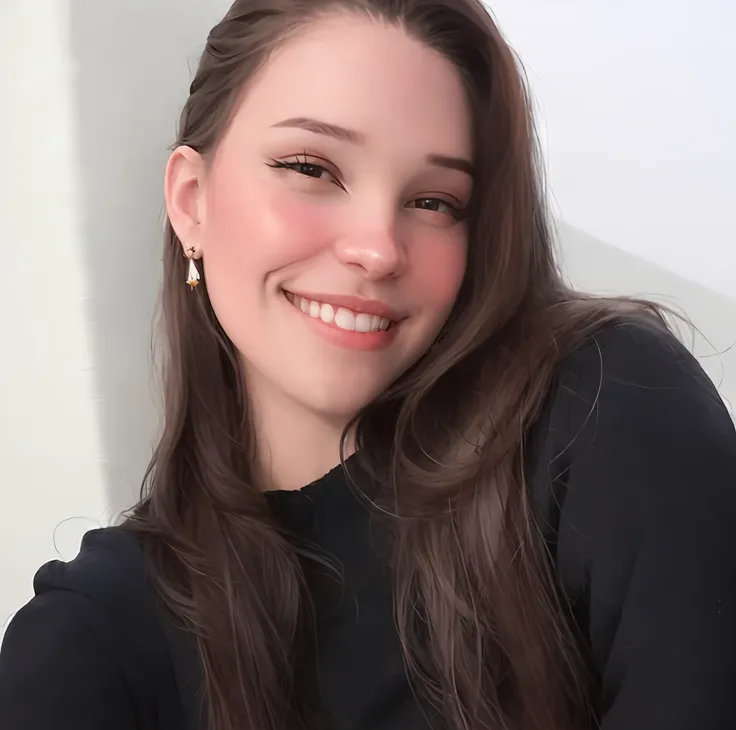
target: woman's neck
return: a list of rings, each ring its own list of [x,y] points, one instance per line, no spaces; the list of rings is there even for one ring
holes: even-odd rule
[[[249,403],[256,440],[259,480],[264,489],[297,490],[320,478],[340,462],[340,444],[345,427],[350,419],[349,415],[332,417],[316,413],[280,392],[268,387],[253,388],[253,382],[249,379],[250,392]],[[345,458],[352,454],[354,447],[353,440],[349,438],[345,445]]]

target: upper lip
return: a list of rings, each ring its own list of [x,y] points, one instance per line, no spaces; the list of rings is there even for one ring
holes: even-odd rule
[[[358,296],[297,291],[284,289],[286,292],[308,300],[329,304],[337,308],[345,308],[357,313],[363,313],[382,317],[396,322],[402,319],[402,315],[386,303],[376,300],[366,299]]]

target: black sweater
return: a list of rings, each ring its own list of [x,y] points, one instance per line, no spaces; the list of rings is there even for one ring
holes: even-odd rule
[[[736,726],[736,432],[713,386],[692,357],[672,339],[637,325],[607,327],[563,363],[548,406],[534,430],[528,454],[528,481],[539,522],[552,549],[556,568],[602,680],[601,723],[603,730],[730,730]],[[0,653],[0,724],[4,730],[196,730],[201,669],[192,639],[174,629],[159,613],[137,539],[117,528],[87,534],[80,555],[71,563],[51,562],[35,575],[35,597],[12,620]],[[407,684],[392,618],[390,574],[367,540],[368,513],[346,486],[340,468],[300,491],[270,493],[275,512],[292,528],[308,534],[344,568],[343,600],[327,602],[318,582],[312,587],[318,611],[318,646],[314,664],[321,702],[333,720],[335,730],[427,730],[430,726]]]

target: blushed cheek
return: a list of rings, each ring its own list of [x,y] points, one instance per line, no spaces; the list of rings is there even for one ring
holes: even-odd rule
[[[465,274],[467,259],[467,247],[464,241],[439,241],[425,247],[423,254],[415,263],[415,270],[417,274],[415,281],[418,288],[419,296],[430,299],[432,307],[438,310],[450,310],[454,304]]]
[[[217,256],[232,256],[234,264],[238,261],[257,268],[252,272],[262,274],[316,255],[328,245],[334,232],[335,217],[328,204],[321,204],[288,190],[280,190],[249,196],[245,201],[242,195],[226,195],[217,199],[215,207],[207,208],[210,222],[207,246],[208,251],[217,250]]]

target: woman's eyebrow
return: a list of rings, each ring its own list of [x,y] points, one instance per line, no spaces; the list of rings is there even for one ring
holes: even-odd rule
[[[293,117],[274,124],[272,128],[298,128],[312,133],[326,135],[342,141],[346,141],[355,144],[364,144],[367,138],[364,133],[343,127],[338,125],[307,117]],[[425,159],[429,164],[463,172],[472,177],[474,176],[474,169],[472,163],[465,158],[436,154],[428,154]]]

